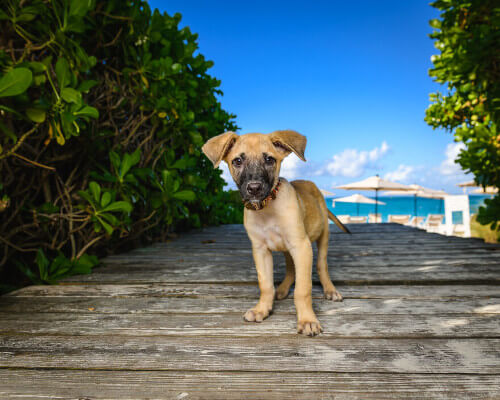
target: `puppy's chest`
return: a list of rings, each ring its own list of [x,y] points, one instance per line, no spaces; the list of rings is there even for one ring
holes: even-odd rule
[[[287,244],[286,232],[283,229],[274,219],[269,221],[259,221],[259,224],[255,224],[249,231],[252,241],[257,241],[263,244],[268,248],[273,251],[286,251],[288,247]]]

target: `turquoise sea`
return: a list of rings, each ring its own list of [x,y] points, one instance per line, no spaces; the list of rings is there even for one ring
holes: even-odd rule
[[[414,210],[414,196],[379,196],[378,200],[387,204],[378,206],[378,213],[381,213],[383,223],[388,221],[388,215],[415,215]],[[367,216],[371,213],[375,212],[375,204],[359,204],[359,215],[358,212],[358,205],[354,203],[335,202],[335,207],[332,206],[332,201],[335,198],[326,198],[328,208],[336,215]],[[444,214],[444,200],[440,199],[433,199],[417,197],[417,215],[426,217],[429,214]],[[489,195],[469,195],[470,209],[471,214],[477,214],[479,207],[484,203],[484,199],[493,197]],[[374,196],[366,196],[369,197],[374,199]]]

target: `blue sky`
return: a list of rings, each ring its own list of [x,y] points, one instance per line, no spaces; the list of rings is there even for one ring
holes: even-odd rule
[[[286,161],[282,175],[291,179],[301,178],[313,180],[322,188],[331,190],[333,186],[358,180],[375,174],[405,183],[415,183],[453,193],[461,192],[454,184],[467,179],[453,161],[459,149],[450,133],[431,129],[423,120],[429,102],[428,95],[439,87],[428,75],[431,55],[438,53],[428,35],[431,31],[427,21],[438,16],[437,12],[424,0],[390,1],[270,1],[255,1],[249,2],[172,0],[168,1],[150,1],[150,6],[172,14],[178,12],[183,15],[181,26],[189,26],[191,31],[199,34],[199,51],[216,64],[209,72],[222,81],[224,96],[220,98],[224,108],[237,115],[237,124],[242,128],[238,133],[257,132],[267,133],[279,129],[293,129],[307,136],[306,164],[291,156]],[[344,194],[339,190],[333,190],[337,194]]]

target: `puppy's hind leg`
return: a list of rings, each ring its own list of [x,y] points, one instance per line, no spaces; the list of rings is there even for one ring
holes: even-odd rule
[[[341,294],[337,291],[330,278],[328,269],[327,258],[329,235],[328,225],[317,241],[318,254],[317,261],[317,269],[318,273],[323,289],[325,298],[330,299],[334,301],[342,301],[343,299]]]
[[[288,296],[291,286],[295,280],[295,268],[293,260],[289,252],[284,252],[286,263],[286,274],[284,279],[278,287],[276,291],[276,299],[280,300],[285,298]]]

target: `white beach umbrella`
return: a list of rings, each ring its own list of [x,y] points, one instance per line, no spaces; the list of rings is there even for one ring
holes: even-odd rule
[[[457,186],[462,187],[473,187],[478,186],[475,182],[474,180],[469,180],[471,181],[468,181],[457,184]]]
[[[472,191],[472,193],[477,194],[494,194],[498,193],[498,188],[490,186],[485,187],[487,188],[479,188]]]
[[[340,189],[351,190],[375,190],[375,200],[378,200],[378,190],[387,190],[406,191],[411,190],[410,186],[390,181],[383,179],[376,175],[360,181],[336,187]],[[375,214],[377,214],[377,203],[375,203]]]
[[[414,196],[414,215],[417,216],[417,197],[421,197],[439,199],[443,198],[448,195],[445,191],[441,190],[437,190],[426,188],[422,186],[415,184],[408,185],[411,189],[404,192],[400,191],[388,191],[384,192],[384,195],[389,195],[394,196],[392,195],[413,194]]]
[[[356,203],[357,205],[357,214],[359,217],[359,204],[361,203],[366,204],[370,204],[385,205],[386,203],[376,200],[367,197],[360,194],[354,194],[354,195],[338,198],[333,200],[333,206],[335,206],[335,202],[339,202]]]
[[[468,192],[467,191],[466,188],[469,187],[476,187],[480,186],[476,184],[474,180],[469,180],[471,181],[466,181],[458,184],[456,185],[462,188],[464,193]]]
[[[333,197],[335,194],[332,192],[322,189],[320,189],[320,191],[324,197]]]
[[[498,188],[492,186],[488,186],[484,188],[479,185],[473,180],[469,181],[468,181],[457,184],[457,186],[464,188],[464,193],[466,187],[478,187],[478,189],[473,190],[472,193],[479,194],[494,194],[498,193]]]

